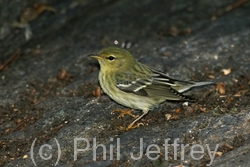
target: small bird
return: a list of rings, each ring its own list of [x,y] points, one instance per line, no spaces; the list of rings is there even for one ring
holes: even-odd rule
[[[207,85],[214,84],[214,82],[203,82],[183,81],[172,78],[162,72],[156,70],[135,60],[131,53],[125,49],[120,48],[116,47],[107,47],[102,50],[96,54],[91,54],[90,57],[97,59],[100,65],[99,80],[100,85],[105,93],[111,98],[118,103],[129,108],[142,110],[143,114],[136,118],[126,129],[127,130],[133,128],[134,124],[144,116],[152,109],[161,103],[167,100],[174,101],[191,101],[195,100],[190,97],[183,95],[182,93],[194,87],[203,86]]]

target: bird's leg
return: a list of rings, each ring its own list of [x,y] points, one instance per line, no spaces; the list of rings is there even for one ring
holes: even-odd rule
[[[125,114],[126,116],[126,114],[131,116],[135,118],[138,118],[138,116],[134,115],[131,113],[133,110],[134,109],[124,109],[118,108],[114,110],[113,109],[112,113],[116,112],[120,112],[119,116],[116,118],[124,117]]]
[[[138,124],[134,126],[134,124],[138,121],[148,113],[148,110],[142,112],[144,113],[137,118],[130,124],[129,125],[126,129],[127,130],[139,127],[139,125],[141,125],[139,122]]]

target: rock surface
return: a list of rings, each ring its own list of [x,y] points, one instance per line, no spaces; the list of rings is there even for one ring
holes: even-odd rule
[[[87,166],[202,166],[210,165],[218,167],[241,166],[250,166],[250,102],[250,65],[250,37],[250,3],[246,1],[220,0],[163,1],[143,0],[134,1],[130,0],[119,1],[115,0],[92,0],[38,1],[56,9],[56,13],[46,10],[29,23],[33,36],[27,41],[24,34],[26,30],[12,26],[23,11],[27,10],[27,6],[34,7],[34,2],[29,0],[15,1],[2,0],[0,4],[1,8],[0,19],[0,79],[0,165],[8,167],[19,166],[50,166],[70,167]],[[98,90],[98,82],[97,77],[99,69],[98,63],[86,55],[97,52],[104,47],[112,45],[128,48],[138,60],[152,67],[166,72],[171,76],[179,79],[200,81],[211,80],[220,84],[188,92],[199,99],[196,103],[185,106],[180,103],[167,102],[152,111],[140,121],[144,126],[124,132],[121,128],[126,126],[133,120],[129,115],[117,120],[118,113],[111,114],[111,111],[120,106],[103,94],[100,98],[94,96],[93,91]],[[170,144],[180,144],[176,149],[171,145],[166,148],[166,141]],[[104,160],[102,146],[106,148]],[[141,111],[134,111],[135,114],[141,114]],[[225,94],[220,91],[225,87]]]

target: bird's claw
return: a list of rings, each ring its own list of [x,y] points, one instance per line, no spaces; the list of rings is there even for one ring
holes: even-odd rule
[[[144,124],[142,123],[138,123],[135,125],[130,125],[125,128],[126,127],[120,126],[119,127],[120,130],[125,130],[126,131],[140,127],[141,125],[144,126]]]
[[[117,118],[125,117],[123,116],[125,115],[130,115],[131,117],[138,118],[138,116],[131,113],[133,110],[131,109],[124,109],[118,108],[114,110],[113,109],[112,113],[116,112],[120,112],[120,113]]]
[[[144,124],[142,123],[138,123],[135,125],[130,125],[124,130],[128,131],[128,130],[137,128],[141,126],[141,125],[144,126]]]

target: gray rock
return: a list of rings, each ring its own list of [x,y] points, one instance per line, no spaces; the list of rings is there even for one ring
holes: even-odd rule
[[[60,1],[51,0],[48,5],[56,9],[56,13],[45,11],[34,20],[29,23],[33,36],[30,40],[26,41],[23,29],[11,27],[17,18],[27,5],[33,5],[30,0],[12,1],[2,0],[0,4],[1,8],[0,19],[0,65],[7,61],[19,47],[20,51],[19,56],[9,64],[0,74],[0,165],[8,167],[19,166],[50,166],[57,165],[61,167],[98,166],[205,166],[249,166],[250,120],[249,94],[250,84],[249,75],[250,71],[249,42],[250,6],[249,2],[228,12],[222,12],[226,7],[236,2],[232,0],[174,1],[133,0],[120,1],[114,0],[96,1],[70,0]],[[221,96],[213,86],[188,92],[198,98],[198,102],[185,107],[180,103],[167,102],[152,111],[140,121],[145,125],[128,131],[124,131],[119,128],[124,127],[134,120],[127,116],[117,120],[117,114],[111,114],[112,110],[118,107],[122,107],[104,95],[99,98],[93,96],[93,92],[98,86],[97,76],[99,67],[96,61],[87,57],[88,54],[97,52],[104,47],[112,45],[127,47],[138,60],[153,67],[161,70],[178,79],[203,81],[211,80],[225,84],[226,94]],[[221,70],[231,68],[231,74],[224,75]],[[176,148],[172,145],[164,146],[166,140],[171,144],[180,144]],[[64,76],[59,74],[62,68],[68,73]],[[171,119],[166,121],[165,114],[170,114]],[[214,21],[210,20],[214,14],[218,17]],[[141,111],[134,111],[135,114],[141,114]]]

